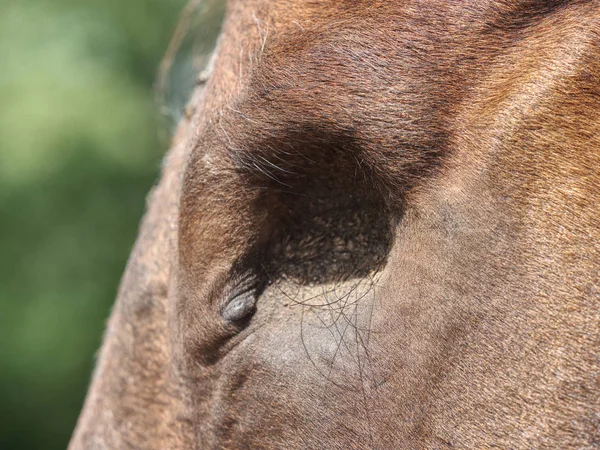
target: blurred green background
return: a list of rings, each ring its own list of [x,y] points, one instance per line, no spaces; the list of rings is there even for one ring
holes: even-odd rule
[[[157,177],[162,156],[168,145],[170,122],[160,118],[152,89],[160,62],[186,0],[0,0],[0,449],[65,449],[84,398],[104,326],[144,208],[146,194]],[[194,65],[189,38],[178,56],[167,91],[170,111],[175,120],[193,84]],[[196,43],[212,39],[220,25],[214,18],[195,36]]]

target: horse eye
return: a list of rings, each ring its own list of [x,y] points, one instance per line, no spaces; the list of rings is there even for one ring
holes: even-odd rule
[[[256,310],[256,304],[258,295],[256,289],[249,289],[239,294],[232,296],[222,309],[221,314],[222,318],[227,322],[234,323],[238,323],[250,318]]]

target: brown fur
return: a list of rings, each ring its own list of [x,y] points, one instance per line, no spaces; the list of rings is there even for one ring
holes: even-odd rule
[[[589,449],[600,447],[600,317],[599,298],[600,226],[600,5],[594,1],[297,1],[231,0],[211,80],[190,101],[196,113],[181,126],[159,186],[154,191],[112,315],[94,379],[70,448],[377,448],[436,449],[440,448]]]

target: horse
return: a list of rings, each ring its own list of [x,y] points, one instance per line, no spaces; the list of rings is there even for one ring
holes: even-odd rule
[[[469,0],[461,1],[303,0],[231,0],[207,77],[201,79],[177,130],[159,182],[148,197],[147,209],[114,305],[89,391],[69,449],[311,448],[410,449],[600,449],[600,4],[594,0]]]

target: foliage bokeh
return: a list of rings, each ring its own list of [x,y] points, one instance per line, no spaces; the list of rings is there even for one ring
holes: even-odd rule
[[[152,90],[159,64],[185,0],[2,0],[0,8],[0,266],[0,449],[65,449],[82,404],[105,323],[144,208],[144,198],[158,175],[161,158],[168,144],[166,126],[159,118]]]

